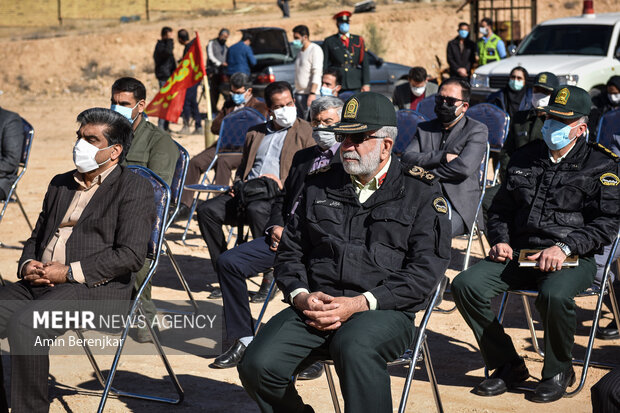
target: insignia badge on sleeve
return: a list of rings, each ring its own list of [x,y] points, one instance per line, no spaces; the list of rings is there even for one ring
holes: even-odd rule
[[[445,214],[448,212],[448,205],[446,200],[442,197],[438,197],[433,200],[433,206],[434,208],[438,213]]]
[[[616,186],[620,183],[620,179],[615,174],[611,173],[605,173],[599,177],[600,180],[603,185],[608,186]]]

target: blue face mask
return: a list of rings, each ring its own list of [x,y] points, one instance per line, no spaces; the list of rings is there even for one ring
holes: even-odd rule
[[[467,30],[458,30],[458,33],[461,38],[466,39],[469,35],[469,31]]]
[[[349,31],[349,23],[346,23],[342,22],[344,23],[339,23],[338,26],[339,32],[342,34],[347,34]]]
[[[547,119],[544,123],[541,131],[545,142],[550,150],[560,150],[570,144],[573,139],[569,139],[569,135],[573,127],[572,127],[554,119]]]
[[[137,115],[136,118],[132,118],[132,112],[135,107],[139,104],[139,102],[132,108],[130,108],[115,104],[111,105],[110,109],[120,114],[129,120],[132,125],[135,120],[140,114]]]
[[[327,87],[323,86],[322,85],[319,92],[321,96],[334,96],[333,94],[333,90]]]
[[[238,93],[232,93],[231,95],[232,101],[236,104],[234,105],[239,105],[245,103],[245,93],[241,93],[237,94]]]
[[[302,48],[303,44],[302,40],[298,39],[294,39],[292,42],[293,47],[298,49]]]
[[[512,90],[516,91],[520,91],[524,86],[524,81],[513,79],[509,79],[509,86]]]

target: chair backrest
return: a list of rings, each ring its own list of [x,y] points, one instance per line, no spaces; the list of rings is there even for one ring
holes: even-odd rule
[[[136,165],[131,165],[126,167],[133,172],[147,179],[153,188],[156,208],[156,216],[148,246],[147,257],[157,262],[161,248],[170,205],[170,188],[163,179],[147,168]]]
[[[435,94],[430,96],[426,97],[419,102],[416,108],[416,110],[424,116],[427,120],[431,120],[437,117],[434,110],[435,106]]]
[[[34,129],[31,124],[27,121],[21,117],[23,127],[24,139],[22,149],[22,153],[20,161],[20,166],[24,168],[26,167],[29,159],[32,143],[34,136]]]
[[[398,134],[393,146],[392,152],[398,156],[402,155],[414,137],[417,129],[418,123],[423,122],[427,120],[422,114],[416,111],[408,109],[402,109],[397,112],[397,120]]]
[[[242,150],[248,130],[252,127],[266,122],[265,118],[261,113],[254,109],[249,107],[245,107],[236,111],[232,112],[224,117],[222,123],[216,149],[217,152],[225,151],[229,152],[236,151],[240,152]]]
[[[345,92],[339,93],[338,98],[345,102],[352,96],[356,93],[351,91],[347,91]]]
[[[620,109],[616,109],[605,113],[602,115],[599,121],[597,137],[596,138],[597,142],[606,147],[610,147],[613,139],[613,135],[620,135]]]
[[[469,108],[466,113],[466,116],[481,122],[487,126],[488,130],[488,141],[490,146],[490,150],[494,152],[499,152],[503,145],[509,131],[510,117],[505,111],[494,105],[487,103],[480,103]]]
[[[178,211],[180,201],[183,191],[190,159],[189,154],[185,148],[175,141],[176,144],[179,151],[179,157],[176,163],[175,170],[170,187],[171,194],[170,199],[170,205],[173,210],[168,218],[168,222],[167,227],[171,224]]]

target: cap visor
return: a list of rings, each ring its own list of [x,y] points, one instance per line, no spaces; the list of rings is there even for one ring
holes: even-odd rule
[[[544,84],[534,84],[533,87],[539,87],[539,88],[547,90],[553,92],[554,88],[548,85]]]
[[[382,128],[382,125],[367,124],[359,123],[342,123],[342,122],[327,128],[323,128],[322,130],[328,131],[336,133],[349,134],[364,132],[371,130],[377,130]]]
[[[567,110],[563,107],[551,106],[544,107],[539,107],[535,109],[542,111],[552,116],[567,119],[571,119],[578,118],[586,115],[576,112]]]

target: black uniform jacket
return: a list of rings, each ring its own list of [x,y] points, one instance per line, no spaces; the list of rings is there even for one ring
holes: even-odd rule
[[[502,242],[510,244],[513,249],[548,247],[559,241],[567,244],[573,253],[582,256],[590,256],[609,244],[616,235],[620,224],[620,184],[617,156],[596,144],[587,143],[582,135],[564,160],[557,164],[550,162],[548,149],[544,141],[537,140],[514,152],[508,167],[507,176],[489,209],[488,228],[490,245]]]
[[[338,68],[341,74],[342,84],[342,90],[355,90],[359,89],[364,85],[370,85],[370,74],[369,63],[366,54],[366,50],[364,40],[361,36],[351,34],[349,40],[349,46],[346,48],[342,42],[339,33],[326,38],[323,43],[324,63],[324,71],[332,67]]]
[[[301,203],[284,231],[276,259],[275,274],[278,284],[286,296],[299,287],[313,291],[321,291],[334,296],[356,296],[369,290],[377,300],[379,310],[403,310],[416,311],[423,308],[432,290],[446,270],[450,256],[450,224],[447,213],[447,206],[439,185],[429,173],[420,173],[420,168],[413,170],[416,177],[403,168],[397,158],[393,157],[387,175],[382,185],[365,203],[360,204],[349,175],[344,170],[341,164],[333,164],[308,175]]]

